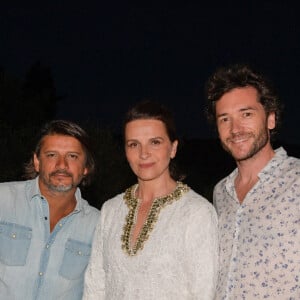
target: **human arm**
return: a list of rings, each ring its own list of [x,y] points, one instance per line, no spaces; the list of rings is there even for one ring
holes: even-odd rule
[[[85,273],[84,287],[83,300],[105,299],[105,273],[103,267],[103,236],[102,229],[103,231],[104,215],[102,210],[101,212],[99,221],[96,227],[93,242],[91,255],[89,263],[87,269]]]
[[[185,262],[187,275],[187,281],[189,284],[189,292],[191,299],[212,300],[214,297],[218,272],[218,245],[217,216],[213,206],[207,204],[192,211],[190,216],[185,238],[187,247],[185,258]]]

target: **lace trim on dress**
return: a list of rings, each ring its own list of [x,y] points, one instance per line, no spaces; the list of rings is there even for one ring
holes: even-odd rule
[[[152,231],[157,220],[161,209],[166,206],[181,198],[183,194],[189,191],[189,187],[181,182],[177,182],[176,188],[173,192],[166,196],[154,199],[146,220],[140,232],[136,242],[132,248],[130,245],[130,240],[133,227],[136,222],[136,218],[138,207],[139,202],[135,195],[138,184],[132,186],[126,190],[123,198],[129,209],[128,215],[127,215],[125,220],[125,224],[123,228],[123,234],[121,238],[122,242],[122,248],[127,254],[131,256],[135,255],[140,250],[142,250],[145,242],[149,237],[150,232]]]

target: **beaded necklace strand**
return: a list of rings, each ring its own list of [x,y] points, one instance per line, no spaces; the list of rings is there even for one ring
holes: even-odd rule
[[[135,244],[131,247],[130,241],[133,228],[136,222],[138,212],[139,200],[135,195],[138,187],[138,183],[132,186],[126,190],[123,198],[129,209],[128,213],[125,220],[125,224],[123,228],[123,234],[121,238],[122,244],[122,248],[128,255],[132,256],[136,255],[138,251],[143,249],[144,244],[149,237],[150,232],[152,231],[157,220],[161,209],[166,206],[181,198],[183,194],[189,191],[189,187],[181,182],[177,182],[177,185],[174,191],[168,195],[154,199],[146,220],[140,232]]]

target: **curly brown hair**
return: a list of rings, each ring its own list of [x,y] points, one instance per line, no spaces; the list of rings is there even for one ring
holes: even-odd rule
[[[205,90],[207,103],[205,112],[209,122],[216,124],[216,113],[215,109],[216,103],[224,94],[235,88],[252,87],[256,89],[258,93],[258,100],[263,106],[267,115],[274,112],[276,120],[276,125],[274,129],[269,132],[272,134],[276,133],[281,121],[282,106],[278,98],[272,85],[268,79],[259,72],[255,71],[247,65],[243,64],[235,64],[227,67],[219,68],[216,72],[211,75],[206,83]]]

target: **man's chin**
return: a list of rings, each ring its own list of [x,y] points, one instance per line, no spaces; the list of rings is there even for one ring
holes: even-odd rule
[[[244,160],[249,158],[249,151],[248,151],[242,147],[238,145],[238,146],[233,147],[229,147],[225,144],[222,144],[224,150],[230,154],[236,161],[239,161]]]
[[[57,192],[67,192],[71,190],[72,188],[73,190],[73,186],[71,185],[51,185],[49,186],[50,190]]]

